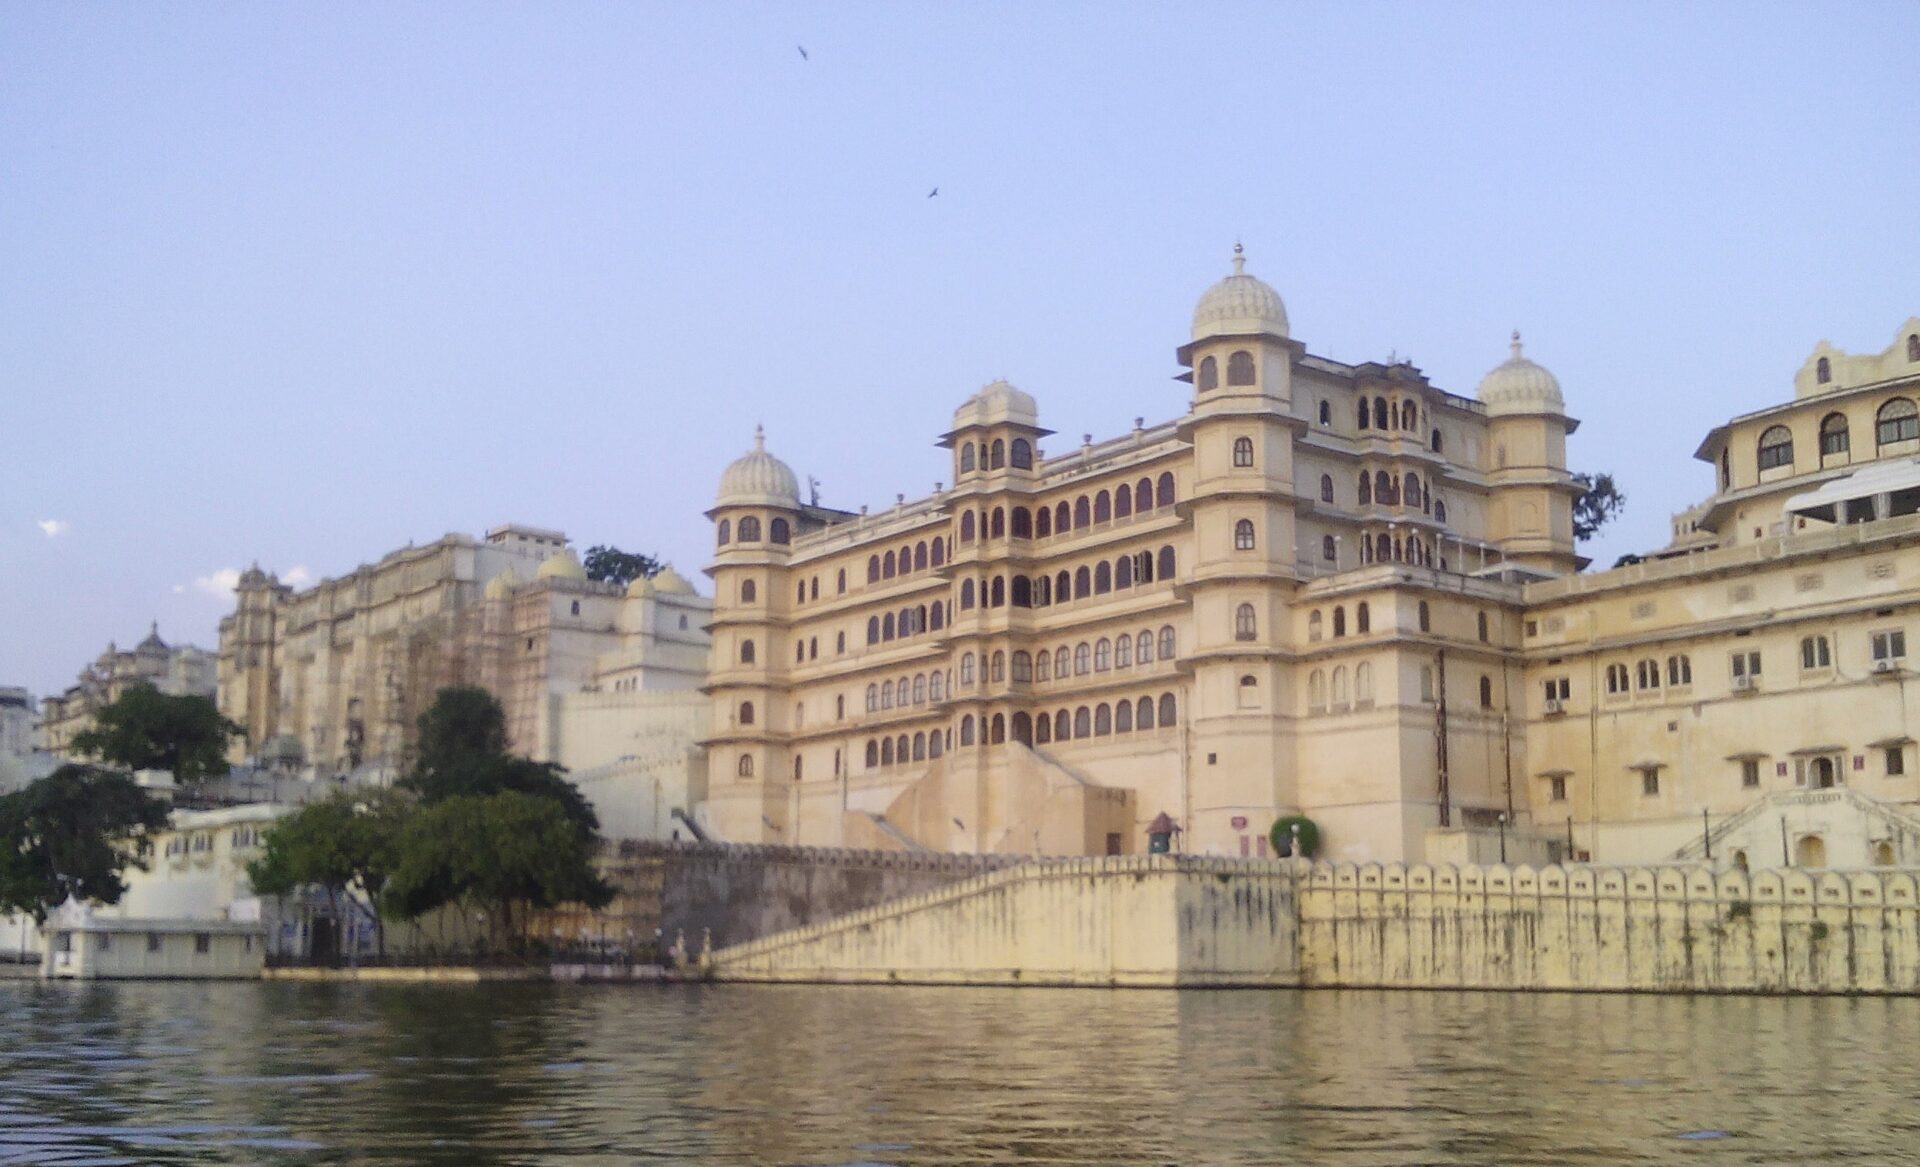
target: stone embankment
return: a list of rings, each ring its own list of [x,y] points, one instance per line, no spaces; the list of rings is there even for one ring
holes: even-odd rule
[[[1624,868],[1310,864],[1163,856],[1038,861],[710,953],[703,961],[706,974],[717,980],[1031,985],[1364,987],[1813,994],[1920,994],[1920,880],[1906,871],[1716,871],[1703,867]]]

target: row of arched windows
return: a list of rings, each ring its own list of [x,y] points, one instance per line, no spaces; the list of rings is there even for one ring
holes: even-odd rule
[[[922,731],[910,735],[902,734],[892,738],[869,739],[865,745],[866,765],[869,769],[941,758],[945,749],[945,733],[939,729],[930,732]]]
[[[866,711],[871,713],[889,710],[895,707],[916,707],[944,700],[949,684],[947,675],[937,670],[930,673],[915,674],[911,679],[903,675],[896,681],[891,680],[866,686]]]
[[[890,549],[884,553],[870,556],[867,567],[867,583],[872,584],[911,572],[942,567],[946,560],[946,547],[943,538],[936,537],[930,541],[921,541],[912,545],[903,545],[897,552]]]
[[[1031,511],[1021,506],[962,512],[959,522],[958,542],[971,543],[977,538],[1045,538],[1171,506],[1176,502],[1176,482],[1171,472],[1163,472],[1156,480],[1144,477],[1134,484],[1121,484],[1112,491],[1102,489],[1092,495],[1081,495],[1071,503],[1062,501],[1052,507],[1041,506]]]
[[[1158,552],[1142,551],[1070,570],[1063,569],[1054,575],[998,577],[977,582],[969,578],[960,582],[958,609],[1009,606],[1026,608],[1050,606],[1152,583],[1157,579],[1167,581],[1174,578],[1178,563],[1173,547],[1164,545]]]
[[[1023,661],[1024,652],[1015,652],[1013,659],[1013,680],[1044,682],[1118,669],[1150,665],[1158,658],[1163,661],[1174,660],[1177,650],[1177,637],[1173,626],[1167,625],[1160,629],[1157,638],[1152,630],[1146,628],[1131,636],[1124,633],[1111,639],[1104,637],[1092,642],[1081,642],[1071,649],[1063,643],[1050,653],[1043,649],[1028,662]],[[967,658],[962,659],[963,684],[969,675]]]
[[[1896,397],[1885,402],[1876,410],[1875,425],[1876,447],[1884,447],[1920,438],[1920,410],[1910,398]],[[1760,471],[1792,466],[1795,462],[1793,433],[1786,425],[1774,425],[1762,432],[1757,444],[1757,464]],[[1848,419],[1836,411],[1823,417],[1819,426],[1819,452],[1822,457],[1850,453],[1850,435]]]
[[[804,603],[810,600],[818,601],[820,594],[820,581],[818,576],[814,576],[809,580],[800,580],[796,582],[796,603]],[[843,568],[837,571],[837,593],[844,594],[847,589],[847,571]]]
[[[1177,704],[1173,693],[1163,693],[1156,702],[1151,696],[1142,696],[1135,701],[1119,700],[1110,706],[1106,703],[1078,707],[1070,714],[1065,708],[1055,711],[1050,720],[1044,712],[1036,716],[1033,723],[1034,744],[1044,744],[1175,726],[1177,722]]]
[[[1424,537],[1410,534],[1403,536],[1397,533],[1379,532],[1370,538],[1363,533],[1359,539],[1361,562],[1367,564],[1375,563],[1402,562],[1431,567],[1435,561],[1432,547]]]
[[[761,542],[762,537],[761,520],[755,516],[745,516],[739,519],[737,529],[737,541],[743,543]],[[791,542],[791,525],[785,517],[774,517],[768,525],[769,541],[776,544],[787,544]],[[735,528],[731,521],[723,518],[717,525],[717,544],[725,545],[736,540]]]
[[[960,747],[1003,744],[1009,739],[1028,746],[1176,726],[1178,713],[1176,697],[1170,691],[1155,698],[1151,696],[1056,711],[1052,713],[1030,714],[1024,711],[978,717],[968,713],[959,720],[957,734]],[[952,731],[933,730],[867,740],[865,747],[866,764],[869,769],[941,758]],[[751,762],[743,756],[743,776],[751,774]]]
[[[1417,473],[1408,471],[1402,479],[1382,469],[1370,475],[1363,471],[1357,476],[1356,499],[1359,506],[1374,505],[1403,507],[1430,512],[1432,508],[1432,499]],[[1322,501],[1334,502],[1331,476],[1322,476]]]
[[[1624,694],[1633,689],[1647,691],[1662,688],[1662,666],[1659,659],[1650,657],[1636,661],[1631,670],[1626,663],[1609,664],[1605,671],[1605,685],[1607,694]],[[1692,682],[1690,657],[1684,653],[1667,656],[1665,663],[1665,684],[1669,687],[1689,687]]]
[[[935,601],[931,606],[923,605],[904,607],[898,611],[870,617],[867,624],[867,644],[872,645],[933,631],[941,631],[945,626],[946,611],[943,601]]]
[[[1356,425],[1359,430],[1388,430],[1396,428],[1408,432],[1417,432],[1419,428],[1419,414],[1417,404],[1411,400],[1401,400],[1391,404],[1386,397],[1376,396],[1370,400],[1363,396],[1356,400]]]
[[[1347,612],[1344,606],[1335,606],[1331,611],[1331,635],[1336,638],[1348,635]],[[1355,633],[1363,635],[1371,632],[1371,616],[1369,603],[1361,601],[1355,607]],[[1315,609],[1308,614],[1308,640],[1313,641],[1321,640],[1326,626],[1321,609]],[[1420,606],[1421,614],[1421,630],[1427,630],[1427,605],[1423,601]]]
[[[1324,712],[1330,707],[1337,710],[1346,708],[1350,705],[1356,708],[1366,708],[1372,705],[1374,698],[1373,673],[1369,662],[1361,662],[1354,667],[1350,690],[1348,671],[1344,664],[1331,669],[1331,684],[1326,670],[1316,668],[1308,675],[1308,712]]]
[[[978,470],[996,470],[1004,468],[1010,462],[1012,467],[1018,469],[1031,469],[1034,463],[1033,447],[1026,438],[1014,438],[1010,445],[1003,439],[996,439],[989,443],[963,443],[959,449],[959,470],[963,474]]]
[[[1250,351],[1240,350],[1230,354],[1227,363],[1227,385],[1231,387],[1256,385],[1256,370],[1254,357]],[[1195,378],[1196,390],[1203,392],[1212,390],[1219,387],[1219,366],[1215,357],[1207,356],[1202,359],[1196,371]]]

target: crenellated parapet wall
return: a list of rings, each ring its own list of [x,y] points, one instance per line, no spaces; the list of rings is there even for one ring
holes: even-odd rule
[[[713,953],[707,967],[716,978],[743,980],[1082,985],[1390,987],[1618,991],[1920,994],[1920,880],[1910,871],[1717,871],[1704,867],[1634,868],[1333,864],[1153,856],[1031,862]]]

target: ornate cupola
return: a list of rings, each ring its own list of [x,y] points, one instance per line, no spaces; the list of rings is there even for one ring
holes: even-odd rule
[[[1176,351],[1179,361],[1190,370],[1179,378],[1193,382],[1193,410],[1267,408],[1291,402],[1291,365],[1301,347],[1291,339],[1287,310],[1279,294],[1265,282],[1247,273],[1243,248],[1236,242],[1233,257],[1233,272],[1209,288],[1198,301],[1193,315],[1191,340]]]
[[[954,451],[955,487],[963,488],[985,476],[1010,475],[1031,476],[1039,457],[1038,440],[1054,432],[1039,426],[1036,399],[1000,378],[969,397],[955,412],[951,429],[937,443]]]

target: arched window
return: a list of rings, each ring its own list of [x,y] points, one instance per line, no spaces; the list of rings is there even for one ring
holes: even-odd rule
[[[1758,469],[1762,471],[1784,466],[1791,466],[1793,462],[1793,445],[1791,432],[1787,427],[1777,425],[1767,429],[1760,437],[1758,447]]]
[[[1104,560],[1095,565],[1094,574],[1094,595],[1108,594],[1112,589],[1112,574],[1110,564]]]
[[[1115,584],[1116,589],[1123,589],[1130,588],[1134,581],[1133,560],[1131,556],[1123,555],[1114,562]]]
[[[1122,519],[1130,517],[1133,512],[1133,493],[1129,484],[1122,483],[1115,489],[1114,500],[1114,514],[1116,519]]]
[[[1391,504],[1397,501],[1397,488],[1395,478],[1385,470],[1375,471],[1374,480],[1374,494],[1377,501],[1383,505]]]
[[[962,543],[972,543],[976,536],[976,518],[973,511],[969,510],[962,514],[960,526],[960,533],[959,538]]]
[[[1481,708],[1491,709],[1493,705],[1493,697],[1492,682],[1489,676],[1483,675],[1479,678],[1479,699]]]
[[[1112,504],[1111,497],[1108,491],[1103,489],[1097,493],[1094,500],[1093,519],[1095,523],[1109,522],[1112,518]]]
[[[1029,652],[1022,650],[1017,650],[1012,654],[1011,665],[1011,679],[1016,682],[1027,682],[1033,680],[1033,658]]]
[[[741,754],[737,760],[736,769],[737,776],[744,778],[751,778],[754,774],[754,760],[752,756],[747,754]]]
[[[1345,710],[1350,705],[1350,691],[1346,666],[1336,666],[1331,673],[1330,699],[1331,705],[1337,709]]]
[[[1091,524],[1091,509],[1089,496],[1082,495],[1074,501],[1074,526],[1082,530]]]
[[[1054,593],[1053,599],[1054,603],[1065,603],[1073,599],[1072,584],[1072,579],[1067,571],[1063,570],[1055,577],[1053,589]]]
[[[1091,736],[1091,709],[1086,706],[1080,706],[1074,711],[1073,726],[1074,737],[1082,739]]]
[[[997,507],[992,510],[989,522],[990,537],[995,538],[1001,538],[1005,536],[1006,530],[1006,517],[1004,508]]]
[[[758,517],[748,516],[740,519],[738,525],[738,539],[743,542],[758,542],[761,537],[760,523]]]
[[[1355,616],[1355,630],[1357,634],[1365,634],[1370,632],[1370,605],[1363,601],[1357,604]]]
[[[927,698],[927,678],[925,674],[916,674],[912,681],[911,696],[912,704],[918,705],[924,704]]]
[[[975,470],[975,453],[974,446],[970,443],[963,443],[960,450],[960,470],[963,474]]]
[[[1391,561],[1394,557],[1394,547],[1390,536],[1384,532],[1377,535],[1375,541],[1375,558],[1382,562]]]
[[[1022,576],[1014,576],[1011,582],[1011,604],[1015,607],[1028,608],[1033,607],[1032,582],[1029,578]]]
[[[1850,447],[1848,422],[1844,415],[1837,413],[1831,413],[1822,419],[1820,426],[1820,453],[1824,456],[1848,453]]]
[[[740,584],[740,599],[743,604],[750,604],[757,601],[757,586],[755,580],[747,579]]]
[[[897,629],[896,618],[893,612],[888,612],[882,616],[882,641],[890,641],[895,638]]]
[[[1136,727],[1141,730],[1150,730],[1155,728],[1155,704],[1152,698],[1143,696],[1136,702]]]
[[[1074,577],[1074,594],[1076,599],[1084,599],[1092,594],[1091,585],[1091,573],[1089,568],[1083,565],[1075,570]]]
[[[895,753],[894,742],[892,738],[882,738],[880,745],[880,761],[882,766],[892,766],[895,762]]]
[[[1015,438],[1011,445],[1011,466],[1017,469],[1029,469],[1033,466],[1032,446],[1026,438]]]
[[[1629,675],[1625,664],[1615,663],[1607,666],[1606,673],[1606,691],[1610,694],[1618,694],[1627,692],[1629,688]]]
[[[1317,642],[1323,638],[1324,621],[1320,610],[1316,609],[1309,614],[1307,623],[1308,637],[1309,642]]]
[[[879,617],[870,617],[867,626],[867,644],[872,645],[880,643],[881,635],[881,629]]]
[[[1443,440],[1441,430],[1437,428],[1432,430],[1430,443],[1432,451],[1436,453],[1443,453]]]
[[[1485,611],[1477,612],[1477,637],[1482,642],[1488,642],[1490,638],[1490,630],[1488,617]]]
[[[1912,401],[1906,398],[1895,398],[1882,405],[1877,413],[1876,436],[1878,444],[1883,446],[1897,442],[1920,438],[1920,412]]]
[[[1034,744],[1049,744],[1053,739],[1052,719],[1047,713],[1041,712],[1034,720],[1033,726],[1034,736],[1033,740]]]
[[[1055,507],[1054,520],[1054,529],[1057,534],[1065,534],[1072,530],[1071,511],[1068,502],[1063,501]]]
[[[882,562],[882,579],[893,579],[897,573],[897,563],[895,553],[890,550],[884,554]]]
[[[926,733],[918,732],[913,736],[911,747],[913,761],[923,761],[926,756]]]
[[[1417,406],[1411,401],[1403,401],[1401,405],[1401,429],[1408,431],[1416,431],[1418,423],[1417,418]]]
[[[1163,472],[1157,480],[1155,508],[1172,507],[1176,500],[1174,475],[1170,472]]]
[[[1336,606],[1332,612],[1332,635],[1336,638],[1345,636],[1347,629],[1346,615],[1344,607]]]
[[[931,543],[930,566],[937,569],[945,563],[946,546],[942,538],[936,536]]]
[[[1174,694],[1167,692],[1160,697],[1158,713],[1158,723],[1162,728],[1171,727],[1176,723],[1177,706]]]
[[[995,439],[991,444],[990,469],[1000,469],[1005,467],[1005,444],[1003,439]]]
[[[1001,650],[996,650],[989,659],[988,670],[989,680],[994,683],[1004,683],[1006,676],[1006,659],[1005,652]]]
[[[1066,680],[1071,674],[1069,649],[1063,644],[1054,652],[1054,674],[1057,679]]]
[[[1321,425],[1330,425],[1332,414],[1330,402],[1323,400],[1318,404],[1318,420]]]
[[[1153,509],[1154,490],[1152,480],[1143,476],[1134,486],[1134,507],[1137,514],[1144,514]]]
[[[738,721],[740,725],[754,725],[754,704],[750,701],[740,703]]]
[[[1355,665],[1354,678],[1354,699],[1357,707],[1370,707],[1374,697],[1371,664],[1363,661]]]
[[[1114,710],[1114,732],[1119,733],[1131,732],[1133,728],[1134,716],[1133,706],[1130,700],[1123,698],[1116,703]]]
[[[1428,602],[1423,600],[1418,603],[1417,613],[1418,629],[1423,632],[1430,632],[1430,610]]]
[[[1176,655],[1176,638],[1173,626],[1165,626],[1160,630],[1158,651],[1161,659],[1167,661],[1173,660]]]
[[[1817,382],[1823,385],[1831,382],[1831,368],[1829,359],[1825,357],[1820,357],[1816,367]]]
[[[1033,740],[1033,730],[1030,716],[1024,712],[1015,712],[1011,718],[1011,732],[1013,739],[1020,744],[1031,745]]]
[[[1675,687],[1691,685],[1691,670],[1690,659],[1685,653],[1668,657],[1667,662],[1668,684]]]
[[[1099,703],[1094,710],[1094,724],[1093,729],[1095,736],[1106,736],[1112,733],[1112,712],[1110,706],[1105,703]]]
[[[1234,545],[1237,550],[1255,550],[1255,530],[1253,522],[1249,519],[1240,519],[1235,523]]]
[[[740,663],[749,664],[755,663],[756,656],[755,643],[750,639],[746,639],[741,642],[739,651]]]
[[[1116,669],[1123,669],[1131,666],[1133,653],[1132,649],[1133,641],[1129,634],[1122,633],[1115,639],[1114,644],[1113,662]]]
[[[1322,474],[1320,481],[1320,501],[1331,504],[1335,501],[1334,492],[1334,483],[1330,474]]]
[[[1027,539],[1033,538],[1031,513],[1026,507],[1014,507],[1011,513],[1010,531],[1012,538]]]
[[[1239,641],[1252,641],[1257,638],[1256,613],[1254,606],[1250,603],[1241,603],[1236,610],[1235,621],[1235,639]]]
[[[889,680],[881,683],[879,700],[881,710],[888,710],[893,708],[895,703],[895,684]],[[903,692],[902,697],[907,696]]]
[[[1367,472],[1363,471],[1358,476],[1356,491],[1358,504],[1362,506],[1370,505],[1373,500],[1371,478]]]
[[[879,745],[876,740],[868,739],[865,748],[865,763],[868,769],[879,767],[880,762],[880,754]]]
[[[731,522],[727,519],[721,519],[718,524],[717,531],[717,544],[726,546],[731,540]]]
[[[1357,403],[1356,415],[1357,421],[1357,429],[1366,430],[1370,428],[1370,414],[1367,399],[1361,398]]]
[[[1227,382],[1229,386],[1251,386],[1255,384],[1255,366],[1252,354],[1244,350],[1233,352],[1229,357]]]
[[[1337,563],[1337,546],[1336,537],[1332,535],[1323,535],[1322,540],[1322,552],[1323,560]]]
[[[1408,472],[1404,478],[1404,494],[1406,505],[1410,507],[1421,506],[1422,494],[1422,485],[1419,476],[1413,472]]]
[[[1803,670],[1824,669],[1832,666],[1830,645],[1827,636],[1821,635],[1803,638],[1800,644],[1801,652],[1801,666]]]
[[[1198,391],[1207,391],[1216,388],[1218,384],[1218,368],[1216,359],[1211,356],[1203,357],[1198,370],[1196,383]]]
[[[847,571],[843,568],[838,570],[837,575],[837,594],[844,594],[847,589]]]
[[[1243,436],[1233,440],[1232,455],[1233,466],[1241,468],[1253,467],[1253,443],[1251,438]]]
[[[1154,659],[1154,640],[1151,632],[1143,630],[1137,634],[1135,652],[1137,662],[1143,666],[1153,663]]]
[[[1170,581],[1176,576],[1176,563],[1174,549],[1170,546],[1163,546],[1159,552],[1157,564],[1157,578],[1166,581]]]
[[[1052,535],[1052,513],[1049,507],[1041,506],[1035,512],[1034,532],[1036,537],[1044,538]]]
[[[1091,655],[1090,644],[1082,642],[1074,648],[1074,669],[1075,675],[1085,675],[1090,671]]]
[[[1135,565],[1134,569],[1136,582],[1143,585],[1152,582],[1154,578],[1154,557],[1151,551],[1142,551],[1135,555]]]
[[[972,609],[975,605],[975,585],[973,579],[962,580],[960,591],[960,609],[965,610]]]
[[[1375,429],[1384,430],[1391,428],[1390,415],[1385,397],[1376,397],[1373,401],[1373,417]]]
[[[972,686],[975,682],[975,656],[971,653],[965,653],[961,659],[959,674],[959,683],[963,686]]]
[[[867,582],[870,584],[879,582],[881,577],[881,568],[879,556],[870,556],[867,567]]]
[[[1315,668],[1310,674],[1308,680],[1308,707],[1310,712],[1324,711],[1327,701],[1327,684],[1324,670]]]
[[[1434,504],[1434,516],[1436,521],[1443,524],[1447,522],[1447,509],[1444,501],[1436,501]]]
[[[790,524],[785,518],[777,517],[770,522],[770,534],[771,542],[778,544],[788,544],[791,540]]]

